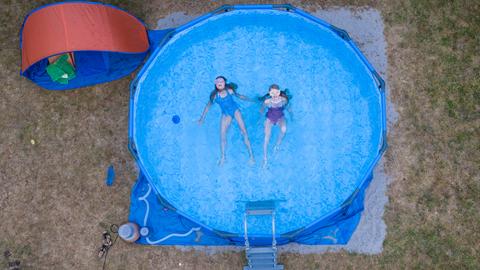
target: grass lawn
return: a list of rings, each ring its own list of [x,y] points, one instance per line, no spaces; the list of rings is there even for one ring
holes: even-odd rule
[[[389,148],[385,156],[387,172],[394,179],[388,190],[389,202],[386,211],[387,236],[382,254],[371,256],[343,252],[312,255],[282,254],[278,260],[288,269],[480,269],[480,1],[428,1],[424,0],[386,1],[354,1],[294,1],[290,3],[310,11],[329,6],[372,7],[380,10],[384,18],[389,64],[387,81],[390,98],[399,114],[398,122],[389,131]],[[128,214],[129,194],[136,175],[136,166],[127,149],[128,103],[128,85],[133,75],[121,80],[84,89],[65,92],[44,91],[19,75],[20,52],[18,46],[18,33],[24,17],[30,10],[48,2],[2,0],[0,4],[0,77],[2,88],[0,92],[0,215],[0,269],[7,268],[7,260],[19,260],[23,269],[101,269],[103,262],[94,257],[101,242],[101,231],[110,224],[124,221]],[[244,262],[243,253],[228,253],[209,256],[192,251],[183,252],[171,247],[149,247],[125,244],[119,240],[108,257],[107,269],[240,269]],[[177,1],[169,0],[133,1],[105,1],[125,9],[143,20],[153,29],[157,20],[173,12],[187,11],[191,14],[202,14],[230,1]],[[110,189],[103,184],[105,169],[111,162],[117,169],[117,183]],[[10,251],[11,257],[2,256],[5,251]]]

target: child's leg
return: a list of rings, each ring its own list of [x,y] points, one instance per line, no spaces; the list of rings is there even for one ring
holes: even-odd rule
[[[280,128],[280,133],[276,143],[275,149],[278,150],[279,147],[286,133],[287,128],[286,121],[284,117],[281,118],[278,123]]]
[[[246,145],[248,151],[250,156],[250,162],[254,162],[253,152],[252,151],[246,128],[241,114],[239,110],[238,109],[235,113],[235,118],[238,124],[243,136],[245,145]]]
[[[226,142],[226,136],[227,132],[232,120],[232,117],[224,115],[222,115],[221,120],[221,128],[220,132],[221,144],[221,156],[219,161],[219,165],[221,165],[224,163],[225,159],[225,152],[227,140]]]
[[[273,125],[269,119],[266,119],[264,123],[264,133],[265,133],[263,149],[264,153],[264,159],[263,157],[264,166],[266,166],[267,162],[268,146],[271,135],[271,133],[272,125]]]

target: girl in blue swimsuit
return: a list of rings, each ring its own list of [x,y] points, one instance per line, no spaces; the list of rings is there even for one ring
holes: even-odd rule
[[[221,156],[219,161],[219,165],[222,165],[225,161],[226,135],[233,118],[236,120],[243,136],[250,158],[249,162],[253,164],[255,162],[248,135],[243,119],[238,106],[233,97],[237,97],[243,100],[252,101],[247,97],[236,93],[232,86],[226,84],[226,78],[222,76],[218,76],[215,80],[215,89],[211,92],[209,102],[207,103],[199,120],[198,119],[199,124],[202,124],[208,111],[213,103],[217,103],[220,107],[222,112],[221,121],[221,129],[220,133],[221,141]]]

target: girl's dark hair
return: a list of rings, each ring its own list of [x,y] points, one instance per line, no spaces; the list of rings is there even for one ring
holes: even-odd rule
[[[225,88],[233,90],[235,92],[236,92],[237,86],[235,83],[228,83],[227,85],[227,79],[223,76],[220,75],[215,78],[215,80],[220,78],[224,80],[225,82]],[[211,103],[212,102],[213,102],[217,93],[218,93],[219,89],[218,90],[215,83],[214,85],[214,90],[211,92],[209,98]]]
[[[279,85],[275,84],[271,84],[273,85],[270,85],[269,90],[271,89],[275,89],[280,90]]]
[[[287,102],[288,103],[292,97],[290,94],[288,89],[285,89],[280,91],[280,96],[286,98]],[[270,97],[270,96],[269,92],[257,99],[262,102],[266,100],[266,99]],[[269,90],[273,88],[273,89],[277,89],[280,90],[280,87],[276,84],[272,84],[271,86],[270,84]]]

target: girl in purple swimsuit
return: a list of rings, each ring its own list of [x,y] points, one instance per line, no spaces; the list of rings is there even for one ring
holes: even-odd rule
[[[289,101],[289,98],[285,91],[280,91],[279,86],[273,83],[269,88],[269,92],[264,100],[260,111],[263,113],[265,107],[269,109],[266,114],[266,119],[264,123],[264,131],[265,133],[263,149],[264,150],[263,163],[264,168],[267,164],[268,160],[267,158],[268,146],[271,135],[271,130],[273,126],[278,124],[280,128],[280,134],[278,138],[275,146],[273,151],[277,151],[279,147],[286,132],[287,128],[286,120],[284,115],[284,111]]]
[[[255,162],[254,159],[253,154],[247,132],[243,119],[238,106],[233,97],[237,97],[243,100],[252,101],[247,97],[236,93],[232,84],[226,85],[226,78],[222,76],[218,76],[215,80],[215,89],[211,92],[209,101],[206,105],[200,118],[198,121],[199,124],[202,124],[207,113],[212,104],[215,103],[219,104],[222,112],[221,121],[221,128],[220,132],[221,142],[221,155],[218,164],[222,166],[225,161],[226,135],[233,118],[236,120],[243,136],[245,145],[246,145],[250,158],[249,162],[252,164]]]

